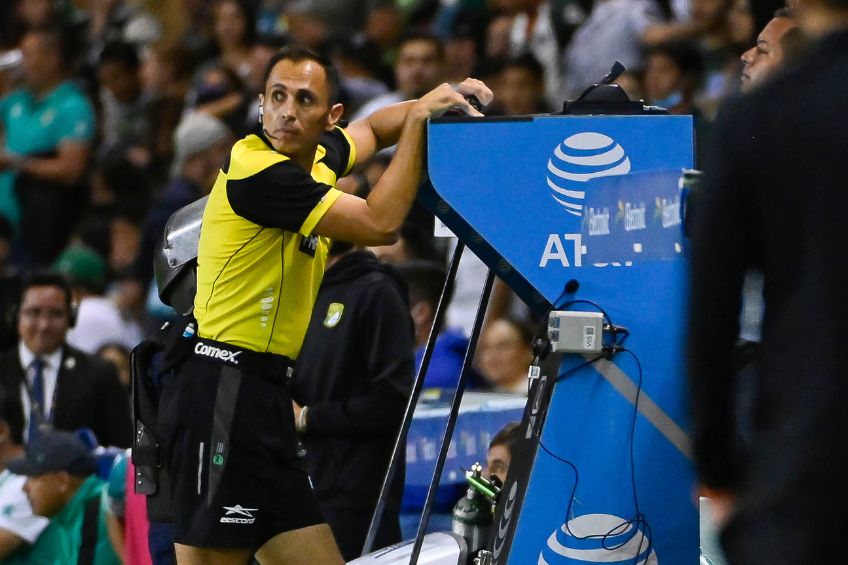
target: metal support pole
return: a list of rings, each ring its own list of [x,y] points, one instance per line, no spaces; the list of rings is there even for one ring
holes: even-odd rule
[[[494,280],[494,273],[489,269],[480,299],[474,324],[465,356],[456,390],[449,415],[439,454],[436,461],[436,467],[429,487],[410,560],[410,565],[417,565],[435,497],[441,477],[457,418],[467,379],[470,372],[477,343],[485,316]]]
[[[364,545],[362,555],[366,555],[372,551],[376,535],[381,523],[391,486],[394,480],[401,457],[406,448],[406,439],[423,386],[431,358],[434,350],[436,339],[441,330],[448,303],[446,298],[448,290],[452,287],[465,246],[461,241],[457,241],[451,260],[443,289],[436,309],[433,326],[428,337],[421,363],[414,380],[410,396],[392,454],[388,469],[386,473]]]

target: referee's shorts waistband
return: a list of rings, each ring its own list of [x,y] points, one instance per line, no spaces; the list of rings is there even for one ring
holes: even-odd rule
[[[237,368],[269,379],[287,384],[293,375],[294,367],[294,361],[287,356],[266,352],[258,352],[230,344],[221,342],[206,338],[198,337],[192,351],[195,356],[202,359]]]

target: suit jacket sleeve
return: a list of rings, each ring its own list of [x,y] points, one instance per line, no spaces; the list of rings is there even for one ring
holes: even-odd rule
[[[325,401],[309,406],[307,417],[307,432],[312,433],[322,433],[358,437],[366,434],[383,436],[396,434],[408,400],[412,384],[414,336],[408,308],[395,284],[385,281],[369,287],[369,293],[360,303],[358,331],[363,338],[363,353],[367,358],[367,388],[363,394],[340,401]]]
[[[749,144],[756,142],[752,134],[754,128],[748,117],[751,113],[731,108],[719,121],[706,173],[704,186],[691,202],[689,208],[692,225],[691,284],[688,353],[691,402],[693,418],[695,458],[701,480],[706,486],[717,488],[732,488],[738,484],[741,465],[737,451],[736,424],[734,414],[732,353],[738,336],[742,288],[745,271],[751,263],[755,236],[750,227],[752,200],[748,175],[753,174],[746,160],[751,153]]]

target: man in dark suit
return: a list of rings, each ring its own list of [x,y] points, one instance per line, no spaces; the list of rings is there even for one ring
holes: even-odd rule
[[[65,336],[73,321],[71,288],[60,276],[52,274],[37,274],[23,282],[17,320],[20,338],[18,346],[0,355],[0,386],[20,396],[26,421],[25,434],[28,443],[46,426],[67,430],[90,428],[101,445],[129,446],[132,436],[128,394],[110,365],[65,344]]]
[[[722,541],[730,564],[769,565],[844,563],[844,532],[848,526],[848,482],[843,471],[848,460],[848,349],[844,342],[844,327],[848,317],[848,246],[845,242],[846,134],[848,127],[845,94],[848,90],[848,0],[799,0],[795,16],[803,32],[815,41],[804,61],[730,104],[719,123],[701,200],[692,202],[692,275],[689,350],[696,460],[700,477],[726,518]],[[738,332],[742,282],[747,268],[760,268],[765,280],[765,313],[756,371],[753,435],[750,449],[740,454],[735,436],[732,352]]]

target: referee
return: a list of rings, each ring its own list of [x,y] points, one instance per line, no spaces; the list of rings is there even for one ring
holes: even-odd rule
[[[261,564],[342,564],[332,533],[320,515],[306,473],[296,465],[296,438],[292,404],[286,385],[303,340],[322,275],[331,238],[369,246],[392,243],[414,199],[422,171],[425,121],[453,107],[478,117],[463,95],[474,95],[486,105],[493,93],[480,81],[466,78],[456,90],[445,83],[417,100],[391,105],[342,129],[337,125],[344,108],[337,102],[338,74],[326,59],[307,49],[291,46],[279,51],[268,64],[260,104],[260,129],[235,144],[212,189],[204,215],[198,252],[197,287],[194,312],[198,322],[197,341],[177,376],[165,383],[160,408],[160,432],[173,484],[172,509],[177,560],[181,564],[245,564],[254,553]],[[336,190],[336,181],[380,149],[396,144],[398,148],[390,166],[365,200]]]

